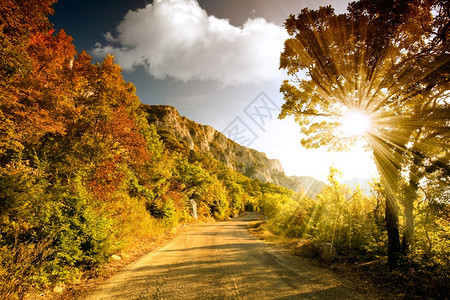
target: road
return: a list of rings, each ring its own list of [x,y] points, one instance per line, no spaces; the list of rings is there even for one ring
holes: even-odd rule
[[[249,214],[238,219],[196,227],[181,233],[163,247],[153,251],[121,271],[92,294],[84,299],[254,299],[372,299],[369,295],[360,294],[350,288],[351,284],[330,271],[312,265],[302,258],[281,253],[262,242],[247,231],[248,222],[257,218],[257,214]]]

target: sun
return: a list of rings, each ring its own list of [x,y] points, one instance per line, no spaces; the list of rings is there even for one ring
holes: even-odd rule
[[[369,129],[371,124],[370,118],[369,116],[357,111],[350,111],[343,116],[342,121],[341,129],[344,136],[348,137],[352,137],[361,136],[365,135]]]

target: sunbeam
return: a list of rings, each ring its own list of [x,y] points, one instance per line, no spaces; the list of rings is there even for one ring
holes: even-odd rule
[[[365,134],[369,129],[371,125],[370,117],[360,112],[356,111],[350,111],[343,116],[342,121],[342,130],[344,135],[349,137],[356,136],[360,136]]]

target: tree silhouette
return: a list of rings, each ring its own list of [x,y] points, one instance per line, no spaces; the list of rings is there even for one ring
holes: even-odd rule
[[[448,31],[449,17],[448,1],[403,1],[363,1],[350,3],[347,14],[336,15],[331,7],[322,7],[318,10],[305,9],[297,16],[292,15],[285,21],[285,27],[291,37],[285,42],[285,48],[280,59],[280,68],[286,69],[291,78],[282,84],[281,89],[285,100],[280,117],[294,116],[304,136],[301,142],[307,148],[327,147],[333,149],[346,149],[358,140],[363,140],[372,152],[380,175],[386,200],[385,218],[388,236],[388,258],[390,267],[396,267],[402,251],[407,254],[414,229],[412,213],[413,201],[418,197],[417,192],[421,179],[425,180],[428,174],[439,172],[442,180],[448,180],[450,176],[448,165],[449,154],[448,150],[449,132],[448,118],[450,110],[448,101],[449,73]],[[351,111],[367,116],[371,125],[361,136],[344,136],[341,131],[344,116]],[[407,226],[403,235],[403,248],[400,239],[398,199],[404,206]]]

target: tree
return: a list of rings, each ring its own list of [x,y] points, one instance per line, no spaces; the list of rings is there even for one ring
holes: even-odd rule
[[[70,67],[70,62],[75,54],[75,48],[70,37],[60,30],[55,36],[46,15],[52,12],[51,5],[55,2],[51,0],[41,1],[2,1],[0,13],[0,75],[2,79],[0,83],[0,161],[7,164],[11,158],[29,145],[33,148],[39,147],[39,140],[46,134],[64,134],[67,120],[73,112],[73,102],[68,96],[68,91],[64,83],[65,75]]]
[[[285,48],[280,59],[280,68],[286,69],[291,78],[282,84],[281,89],[285,100],[280,117],[294,116],[305,137],[301,142],[305,147],[316,148],[324,146],[334,149],[346,149],[354,142],[364,140],[372,152],[380,174],[386,199],[385,217],[388,236],[388,250],[389,266],[397,266],[401,250],[397,198],[400,186],[396,183],[403,177],[409,188],[405,196],[405,209],[409,222],[405,236],[407,241],[413,229],[411,217],[412,202],[421,178],[432,172],[440,172],[449,179],[448,150],[449,133],[448,120],[450,107],[448,102],[449,72],[449,55],[447,49],[447,41],[449,17],[448,8],[443,1],[424,0],[410,1],[362,1],[350,3],[348,14],[336,15],[331,7],[323,7],[316,11],[305,9],[296,17],[292,15],[285,21],[285,27],[291,37],[285,43]],[[370,120],[371,125],[362,135],[350,136],[342,132],[343,119],[351,112],[355,112]]]
[[[6,269],[6,273],[12,276],[10,286],[43,287],[58,281],[70,281],[85,269],[93,269],[106,262],[109,256],[124,243],[126,237],[146,237],[152,230],[153,220],[145,209],[145,200],[152,199],[155,193],[162,189],[171,176],[171,170],[165,159],[165,150],[156,129],[148,124],[133,85],[124,81],[119,67],[109,55],[100,63],[92,64],[90,56],[84,52],[76,54],[72,39],[62,30],[56,34],[46,16],[52,12],[53,0],[4,0],[0,7],[0,259],[6,266],[17,264],[17,268]],[[178,200],[176,194],[172,192],[172,199]],[[41,265],[34,267],[27,266],[36,263]],[[31,260],[23,254],[36,258]],[[0,273],[4,273],[5,268],[1,267]]]

